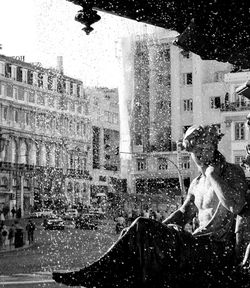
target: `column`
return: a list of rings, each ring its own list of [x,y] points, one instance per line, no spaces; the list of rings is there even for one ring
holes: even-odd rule
[[[15,80],[16,80],[17,71],[17,67],[15,65],[11,65],[11,78]]]
[[[22,69],[22,81],[23,83],[27,83],[27,72],[28,70],[24,68],[20,68]]]
[[[23,212],[24,207],[23,203],[24,205],[24,175],[21,175],[20,178],[20,200],[21,214],[21,218],[24,214],[24,210]]]
[[[38,73],[34,71],[33,74],[33,84],[34,86],[38,86]]]
[[[43,74],[43,89],[48,89],[48,75],[47,74]]]

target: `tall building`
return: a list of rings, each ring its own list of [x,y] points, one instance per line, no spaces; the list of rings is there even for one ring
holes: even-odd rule
[[[239,164],[243,161],[242,160],[246,155],[246,148],[249,145],[250,141],[249,129],[246,126],[246,117],[249,113],[250,109],[250,100],[243,96],[236,93],[237,88],[249,81],[250,77],[250,71],[248,70],[241,71],[228,73],[224,75],[224,81],[227,88],[227,92],[225,96],[225,100],[220,108],[222,116],[222,120],[225,124],[226,134],[228,144],[224,148],[228,158],[231,162]],[[245,172],[248,182],[250,182],[250,171],[245,170]]]
[[[119,108],[118,93],[117,89],[111,89],[103,87],[96,87],[86,89],[86,94],[89,95],[90,103],[90,115],[92,131],[91,136],[92,140],[91,151],[91,174],[93,178],[91,182],[91,199],[94,205],[101,201],[102,197],[107,200],[109,194],[115,193],[121,189],[125,184],[120,177],[120,158],[119,154],[120,138],[120,131]]]
[[[82,81],[64,75],[62,58],[58,57],[58,69],[48,69],[8,57],[0,54],[0,162],[0,206],[21,207],[23,213],[28,213],[31,207],[35,207],[57,205],[61,202],[65,202],[70,205],[89,203],[90,199],[90,176],[88,170],[89,153],[91,141],[90,136],[90,126],[88,106],[88,100],[84,90]]]
[[[225,136],[219,145],[219,148],[229,161],[239,163],[240,159],[244,154],[248,133],[245,129],[243,118],[248,114],[246,110],[248,100],[244,100],[245,104],[241,105],[242,99],[234,93],[229,80],[232,75],[224,81],[224,77],[232,70],[232,65],[215,61],[204,61],[197,55],[183,50],[172,44],[172,38],[168,36],[168,32],[160,30],[152,35],[134,35],[121,41],[120,65],[123,72],[121,84],[119,90],[121,117],[124,121],[121,127],[121,149],[122,176],[128,179],[128,191],[136,194],[163,195],[178,201],[189,185],[191,180],[197,175],[197,169],[190,159],[190,155],[176,148],[176,144],[183,136],[188,127],[194,124],[215,124]],[[180,190],[181,184],[180,178],[183,179],[185,189]],[[233,106],[239,107],[233,111],[228,108]],[[229,106],[230,102],[237,102]]]

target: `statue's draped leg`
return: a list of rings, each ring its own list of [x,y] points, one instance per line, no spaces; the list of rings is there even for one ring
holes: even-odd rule
[[[88,288],[93,287],[111,288],[113,287],[126,288],[151,287],[149,288],[170,287],[175,286],[168,286],[169,282],[173,281],[179,266],[181,255],[180,251],[181,247],[178,233],[174,228],[169,228],[165,225],[159,222],[150,219],[138,218],[131,225],[111,248],[99,259],[89,266],[78,271],[63,273],[53,272],[53,278],[58,282],[73,286],[81,285]]]

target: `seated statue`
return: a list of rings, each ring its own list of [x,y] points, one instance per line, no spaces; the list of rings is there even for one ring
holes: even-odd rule
[[[183,141],[183,148],[190,152],[193,160],[197,166],[200,173],[191,183],[185,200],[181,207],[162,222],[139,217],[127,228],[121,234],[118,240],[107,252],[91,265],[76,271],[64,272],[53,272],[52,276],[55,281],[70,286],[76,286],[104,288],[163,288],[200,287],[212,288],[224,287],[250,287],[244,285],[233,271],[235,266],[235,217],[242,209],[245,203],[245,196],[247,189],[247,185],[244,172],[240,166],[226,162],[225,158],[218,150],[218,144],[222,136],[213,125],[199,126],[194,125],[186,131]],[[197,217],[198,227],[191,233],[184,230],[185,225],[192,222],[193,217]]]

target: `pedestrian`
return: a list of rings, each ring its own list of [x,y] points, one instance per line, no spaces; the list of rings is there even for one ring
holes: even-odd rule
[[[22,215],[22,212],[21,207],[19,207],[16,212],[16,217],[20,219]]]
[[[5,219],[4,215],[3,210],[0,210],[0,219],[1,221],[5,221]]]
[[[189,128],[184,135],[183,146],[189,152],[200,173],[191,183],[185,200],[182,206],[161,223],[157,221],[140,217],[135,220],[127,230],[107,252],[95,262],[79,270],[68,272],[54,272],[52,276],[57,282],[73,286],[81,285],[85,287],[119,287],[125,288],[148,287],[152,288],[163,287],[208,287],[212,288],[233,287],[243,287],[234,273],[235,255],[234,247],[235,243],[234,231],[235,227],[235,215],[241,212],[245,204],[245,197],[247,189],[247,183],[243,169],[238,165],[226,162],[225,158],[218,150],[218,143],[222,136],[218,131],[216,127],[211,125],[201,126],[194,125]],[[192,234],[184,230],[185,225],[190,222],[198,212],[199,226]]]
[[[8,219],[9,213],[10,210],[8,205],[4,205],[3,210],[4,218],[7,219]]]
[[[14,242],[15,230],[15,226],[13,223],[9,229],[8,237],[9,243],[10,249],[12,245],[13,247]]]
[[[2,228],[0,225],[0,251],[3,247],[3,239],[2,232]]]
[[[5,248],[6,246],[6,240],[8,235],[8,231],[6,225],[4,225],[1,233],[2,235],[2,244],[3,242],[2,247]]]
[[[18,221],[15,221],[15,237],[14,241],[15,247],[16,248],[22,247],[24,244],[24,232],[23,232],[24,230],[22,226],[20,225]]]
[[[26,229],[28,236],[28,240],[29,244],[33,243],[34,241],[34,236],[35,224],[30,220],[29,219],[27,226],[26,224]]]
[[[12,209],[11,208],[12,219],[14,219],[16,214],[16,209],[15,211],[14,205]]]

